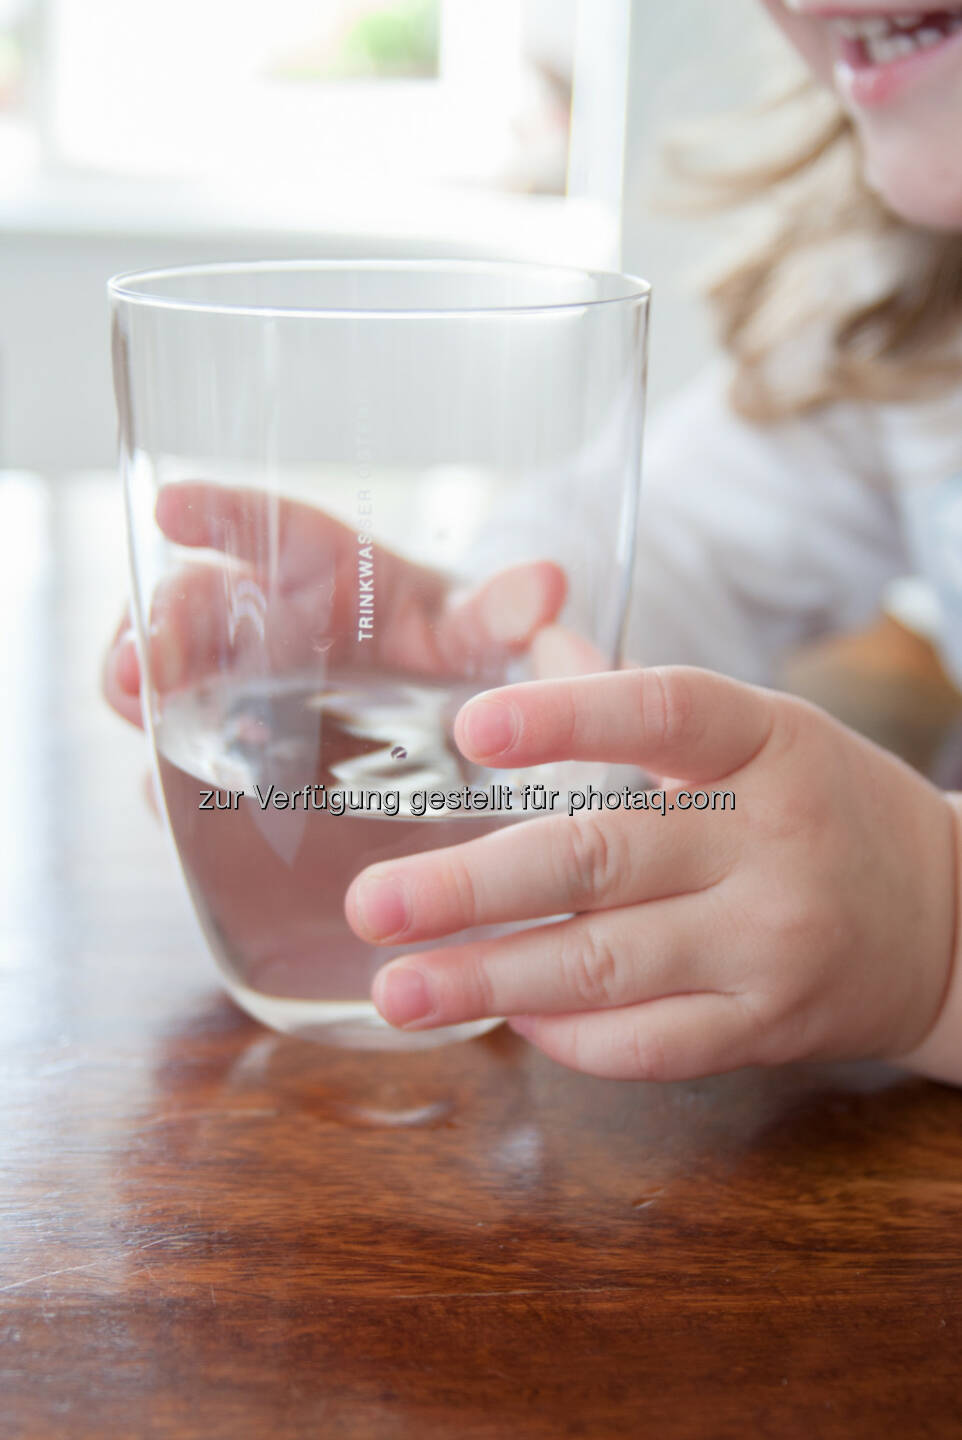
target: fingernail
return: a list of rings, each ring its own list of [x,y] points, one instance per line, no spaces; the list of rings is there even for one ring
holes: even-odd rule
[[[405,930],[408,924],[408,906],[402,886],[396,879],[376,876],[365,876],[357,882],[353,898],[353,909],[362,928],[371,939],[379,941],[395,937]]]
[[[375,981],[374,993],[376,1006],[381,1015],[391,1024],[398,1027],[404,1027],[427,1018],[434,1012],[435,1002],[427,979],[420,971],[405,964],[391,965],[380,972]]]
[[[520,731],[520,716],[514,704],[508,701],[477,699],[469,703],[463,713],[462,731],[467,748],[477,757],[494,757],[509,749],[517,738]]]
[[[501,583],[495,583],[484,600],[483,611],[484,623],[491,640],[507,645],[523,643],[542,619],[544,607],[544,585],[537,573],[525,574],[515,573]]]

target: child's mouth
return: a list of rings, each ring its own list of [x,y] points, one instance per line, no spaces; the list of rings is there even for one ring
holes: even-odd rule
[[[869,16],[835,13],[828,18],[836,39],[838,59],[836,78],[844,96],[860,107],[875,107],[895,101],[911,86],[929,76],[928,84],[935,80],[942,53],[962,47],[962,9],[954,8]]]
[[[866,17],[843,16],[832,22],[842,44],[842,58],[854,68],[886,65],[939,45],[962,29],[962,9],[929,11],[924,13]]]

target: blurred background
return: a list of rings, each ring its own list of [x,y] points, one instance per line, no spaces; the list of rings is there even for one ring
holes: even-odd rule
[[[713,253],[717,224],[673,222],[654,213],[650,183],[659,140],[669,124],[744,100],[770,66],[772,41],[754,0],[688,0],[673,6],[648,0],[0,0],[0,465],[56,475],[114,464],[114,422],[107,361],[105,280],[117,270],[217,258],[403,254],[497,256],[630,268],[655,284],[652,384],[653,406],[702,363],[709,343],[705,321],[692,295],[691,271]]]

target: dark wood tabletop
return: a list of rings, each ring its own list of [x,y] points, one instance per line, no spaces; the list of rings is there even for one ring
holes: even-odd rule
[[[96,665],[124,586],[119,487],[103,477],[73,477],[56,485],[10,477],[0,487],[3,772],[0,988],[0,1435],[22,1437],[626,1437],[962,1437],[962,1094],[876,1066],[801,1068],[665,1086],[596,1081],[559,1069],[503,1029],[480,1041],[406,1058],[344,1052],[282,1038],[256,1026],[227,1000],[195,927],[169,844],[142,799],[143,743],[98,701]]]

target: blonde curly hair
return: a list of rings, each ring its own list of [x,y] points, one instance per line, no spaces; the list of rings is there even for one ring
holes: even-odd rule
[[[707,294],[716,316],[721,341],[735,362],[730,400],[737,412],[756,421],[774,421],[838,401],[897,402],[926,397],[962,380],[962,235],[916,229],[893,214],[866,184],[856,127],[840,105],[809,79],[753,114],[791,113],[793,141],[786,153],[745,170],[698,164],[692,138],[673,141],[667,152],[673,174],[715,207],[765,200],[769,219],[766,233],[709,285]]]

